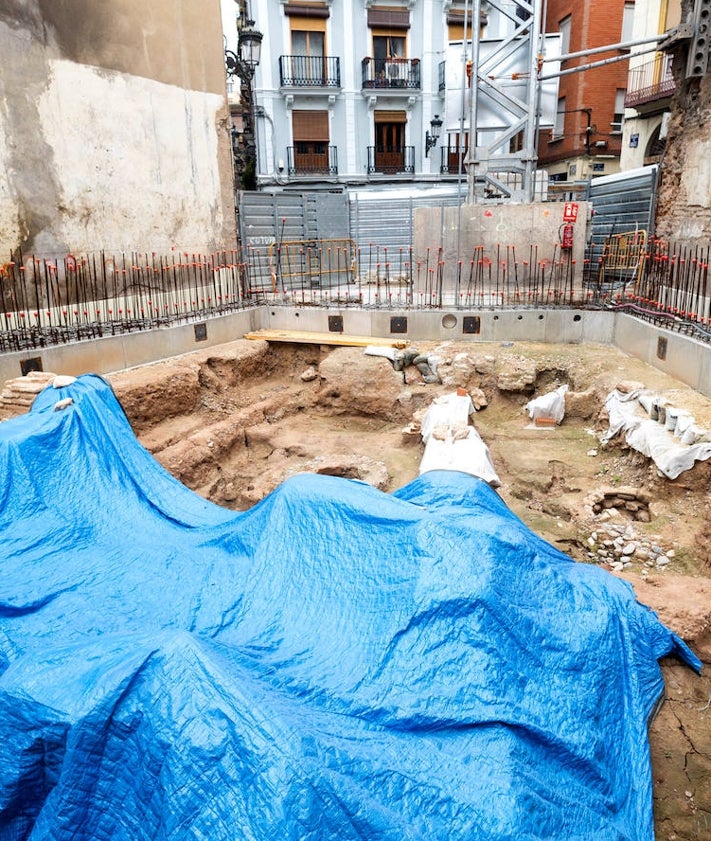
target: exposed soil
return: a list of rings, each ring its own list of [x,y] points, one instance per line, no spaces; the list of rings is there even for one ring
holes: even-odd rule
[[[179,479],[202,495],[237,511],[249,508],[294,472],[309,471],[361,479],[389,492],[416,478],[423,451],[417,420],[434,398],[464,386],[483,406],[473,423],[488,446],[501,483],[500,496],[532,529],[580,562],[599,563],[632,583],[639,600],[653,608],[668,626],[681,635],[706,665],[700,677],[671,658],[663,663],[667,699],[650,728],[657,839],[686,841],[711,838],[711,574],[711,461],[698,463],[673,481],[662,476],[652,461],[616,438],[602,447],[598,435],[607,428],[605,397],[615,387],[652,389],[693,414],[699,426],[711,430],[711,402],[679,382],[611,348],[600,346],[519,344],[419,343],[418,350],[435,358],[442,383],[427,385],[414,365],[398,373],[387,359],[365,355],[362,349],[241,341],[109,376],[140,441]],[[559,426],[535,427],[525,410],[528,400],[567,384],[566,416]],[[613,526],[621,536],[617,547],[612,545]]]

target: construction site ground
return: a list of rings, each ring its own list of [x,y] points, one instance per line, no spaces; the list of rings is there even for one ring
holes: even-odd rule
[[[308,471],[361,479],[389,492],[416,478],[424,449],[418,427],[423,413],[435,398],[465,387],[480,408],[472,421],[488,446],[501,483],[497,493],[528,526],[580,563],[596,563],[631,582],[637,595],[692,647],[705,665],[701,677],[671,658],[662,662],[667,698],[650,727],[656,839],[686,841],[711,838],[711,504],[711,461],[698,463],[673,481],[660,474],[654,463],[616,438],[603,447],[598,436],[607,429],[606,397],[615,387],[651,389],[694,416],[698,425],[711,431],[711,401],[647,365],[606,346],[509,343],[419,343],[415,347],[433,361],[442,382],[428,384],[414,365],[397,372],[386,358],[366,355],[363,348],[243,340],[108,376],[140,441],[174,476],[203,496],[234,510],[246,510],[293,473]],[[535,427],[525,409],[528,401],[567,384],[566,415],[560,425]],[[0,398],[0,419],[25,411],[33,394],[51,375],[8,382]],[[608,505],[629,499],[631,511]]]

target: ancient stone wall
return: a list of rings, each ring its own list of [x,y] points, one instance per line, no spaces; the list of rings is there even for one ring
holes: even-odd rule
[[[711,73],[699,78],[685,79],[687,48],[682,45],[675,51],[673,67],[677,88],[671,107],[672,114],[667,137],[666,150],[661,163],[661,178],[657,209],[657,234],[675,240],[707,242],[711,239],[711,135],[708,127],[711,116]],[[681,19],[685,20],[693,6],[693,0],[683,0]]]
[[[0,11],[0,48],[3,58],[0,97],[0,255],[13,252],[60,257],[72,251],[119,250],[163,251],[172,247],[204,251],[235,241],[231,163],[219,0],[195,4],[161,0],[148,4],[135,0],[120,0],[107,4],[84,0],[30,0],[2,4]]]

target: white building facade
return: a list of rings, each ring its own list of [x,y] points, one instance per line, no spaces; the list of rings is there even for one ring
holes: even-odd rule
[[[468,145],[470,45],[464,38],[471,33],[473,5],[479,19],[474,31],[483,39],[503,39],[532,8],[530,1],[498,0],[507,10],[505,15],[485,2],[457,2],[453,0],[413,0],[383,4],[368,0],[309,2],[277,0],[250,0],[249,15],[263,34],[261,61],[252,85],[257,147],[257,185],[261,190],[295,186],[303,189],[417,184],[423,186],[466,179],[465,161]]]
[[[627,90],[625,97],[625,114],[620,162],[621,170],[636,169],[645,165],[659,162],[665,146],[666,130],[670,112],[671,99],[676,87],[672,71],[672,52],[638,52],[642,47],[631,50]],[[679,25],[681,17],[681,0],[636,0],[634,7],[633,40],[642,40],[668,31]]]

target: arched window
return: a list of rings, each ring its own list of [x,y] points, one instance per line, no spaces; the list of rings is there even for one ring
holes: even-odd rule
[[[645,149],[644,162],[645,165],[659,162],[663,154],[666,144],[666,138],[660,138],[661,127],[661,123],[652,133]]]

